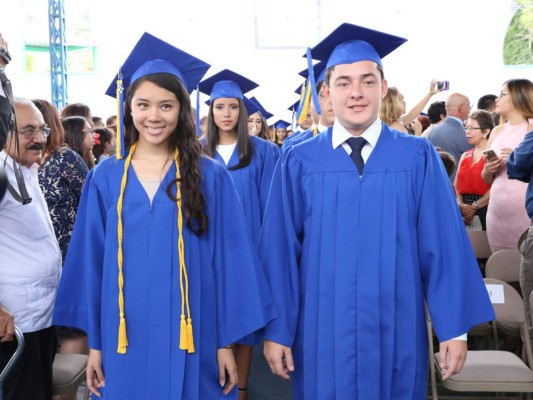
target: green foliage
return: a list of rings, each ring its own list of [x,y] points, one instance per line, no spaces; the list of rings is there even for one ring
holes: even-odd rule
[[[513,18],[507,32],[504,43],[504,65],[533,65],[533,0],[515,0],[520,7]]]

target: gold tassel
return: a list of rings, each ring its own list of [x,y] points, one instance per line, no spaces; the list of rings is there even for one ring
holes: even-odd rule
[[[192,320],[191,318],[188,318],[187,323],[187,352],[189,353],[193,353],[195,352],[194,341],[193,333]]]
[[[123,315],[121,315],[120,320],[118,338],[118,345],[117,352],[120,354],[125,354],[126,352],[126,348],[128,344],[126,333],[126,324],[125,319]]]
[[[176,180],[176,194],[177,216],[178,242],[178,250],[180,269],[179,274],[181,298],[181,311],[180,334],[180,349],[185,350],[189,353],[195,353],[194,343],[192,323],[188,291],[189,289],[188,276],[185,261],[185,255],[183,235],[183,221],[181,197],[181,190],[180,185],[181,179],[179,167],[180,162],[178,149],[176,147],[175,154]],[[187,316],[187,323],[185,323],[185,311]]]
[[[188,348],[188,337],[187,326],[184,314],[181,315],[180,328],[180,341],[179,346],[180,350],[187,350]]]

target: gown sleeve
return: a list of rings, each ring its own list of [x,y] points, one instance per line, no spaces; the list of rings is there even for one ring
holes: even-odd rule
[[[523,182],[529,183],[530,181],[533,170],[533,130],[527,134],[522,142],[514,149],[506,163],[508,177],[511,179],[517,179]]]
[[[217,329],[218,333],[217,346],[220,348],[232,343],[260,329],[276,316],[271,294],[264,272],[260,265],[257,251],[247,226],[242,208],[229,173],[221,166],[216,189],[211,199],[212,217],[208,222],[214,226],[209,231],[214,244],[213,265],[216,284],[217,308]]]
[[[413,186],[418,209],[417,239],[419,244],[418,251],[424,292],[432,322],[440,342],[457,337],[467,332],[476,325],[494,319],[494,312],[484,284],[478,264],[472,249],[454,196],[452,187],[439,157],[430,142],[424,142],[419,150],[413,171]]]
[[[301,166],[292,156],[292,150],[286,157],[286,162],[278,162],[273,177],[269,199],[265,214],[259,242],[259,253],[263,267],[272,290],[276,295],[274,301],[279,317],[268,324],[265,330],[264,338],[290,347],[294,343],[298,318],[299,302],[299,284],[298,263],[302,249],[303,217],[304,208],[300,182]]]
[[[259,184],[259,195],[261,214],[261,220],[263,220],[269,194],[273,175],[276,164],[276,159],[274,154],[266,143],[263,149],[263,160],[262,171]]]

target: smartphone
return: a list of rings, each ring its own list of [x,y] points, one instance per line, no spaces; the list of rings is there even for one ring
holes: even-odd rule
[[[449,90],[449,81],[438,81],[437,84],[437,89],[440,90]]]
[[[498,159],[498,157],[494,151],[495,150],[489,149],[484,151],[483,150],[483,155],[485,155],[487,160],[490,161],[492,161]]]

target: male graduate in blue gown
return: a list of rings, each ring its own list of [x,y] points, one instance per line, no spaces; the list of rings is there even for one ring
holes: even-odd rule
[[[441,362],[445,380],[462,369],[467,353],[465,335],[471,327],[495,317],[443,165],[430,142],[390,129],[379,120],[379,106],[387,91],[381,59],[403,43],[405,39],[350,24],[343,24],[311,51],[312,58],[328,61],[323,94],[331,100],[337,120],[326,132],[291,148],[276,167],[260,239],[260,254],[280,317],[268,324],[265,330],[265,356],[273,373],[292,380],[294,399],[316,400],[333,399],[424,399],[426,395],[429,356],[425,311],[426,302],[440,345]],[[357,145],[358,137],[364,140],[359,151]]]

